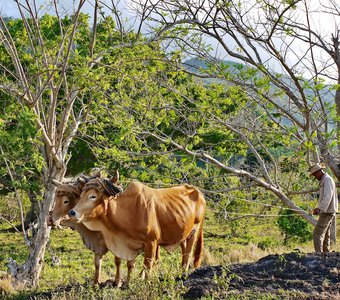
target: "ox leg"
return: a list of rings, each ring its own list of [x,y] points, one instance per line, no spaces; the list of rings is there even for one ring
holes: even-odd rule
[[[156,260],[158,261],[160,257],[160,247],[161,246],[157,245],[155,259]]]
[[[120,273],[121,259],[119,257],[115,256],[115,261],[116,271],[115,278],[114,282],[117,287],[120,287],[122,283],[121,282],[121,271]]]
[[[148,274],[152,267],[154,260],[156,256],[158,245],[157,241],[152,241],[147,244],[146,244],[144,252],[144,265],[143,269],[141,273],[141,278],[144,279],[148,276]]]
[[[155,257],[155,262],[158,262],[160,258],[160,247],[161,246],[157,245]]]
[[[191,234],[183,243],[184,245],[183,247],[181,243],[182,251],[182,267],[184,272],[187,273],[188,273],[190,261],[190,258],[192,250],[196,236],[195,234]]]
[[[182,255],[182,259],[181,263],[182,269],[184,264],[186,253],[185,255],[186,251],[186,247],[187,243],[185,239],[184,241],[180,243],[181,251]]]
[[[127,261],[128,274],[127,275],[126,286],[128,286],[131,278],[131,275],[135,265],[135,260],[130,260],[132,261]]]
[[[101,267],[102,259],[102,255],[94,254],[95,273],[94,280],[94,285],[95,285],[99,284],[100,278]]]

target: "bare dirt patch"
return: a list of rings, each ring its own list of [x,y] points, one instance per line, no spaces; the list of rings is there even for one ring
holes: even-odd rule
[[[297,252],[293,252],[285,255],[270,255],[265,257],[254,263],[238,264],[232,265],[225,268],[218,266],[209,266],[198,269],[191,274],[184,282],[188,290],[184,296],[186,298],[195,299],[212,295],[217,295],[222,298],[232,294],[253,293],[260,294],[265,293],[280,296],[289,293],[289,300],[295,297],[301,299],[340,299],[340,252],[334,252],[326,254],[305,254]]]

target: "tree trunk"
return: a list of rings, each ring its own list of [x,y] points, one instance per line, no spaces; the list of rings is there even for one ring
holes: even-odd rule
[[[40,212],[40,205],[35,193],[31,189],[28,193],[28,196],[31,204],[29,212],[26,214],[24,223],[26,229],[29,228],[29,225],[36,222],[39,216]]]
[[[14,260],[10,259],[8,266],[12,275],[14,285],[23,284],[26,286],[33,287],[37,286],[40,275],[43,265],[46,246],[50,235],[50,227],[47,225],[46,218],[53,204],[56,187],[52,183],[51,177],[59,181],[63,178],[64,172],[58,169],[56,172],[49,172],[54,175],[47,178],[49,178],[45,184],[45,191],[42,206],[38,218],[37,226],[31,228],[32,232],[32,238],[29,243],[29,255],[27,261],[21,265],[18,265]]]

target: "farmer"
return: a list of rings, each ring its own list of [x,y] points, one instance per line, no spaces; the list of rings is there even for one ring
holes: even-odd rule
[[[317,208],[313,208],[313,215],[319,215],[319,218],[313,232],[313,240],[315,252],[330,252],[330,231],[333,219],[335,219],[335,216],[338,209],[338,200],[336,187],[334,181],[324,170],[324,166],[317,163],[310,167],[310,172],[311,176],[315,177],[319,182],[319,194],[320,192]]]

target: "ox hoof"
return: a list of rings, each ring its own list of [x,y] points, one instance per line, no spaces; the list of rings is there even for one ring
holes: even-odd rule
[[[129,287],[129,283],[128,282],[124,282],[121,286],[120,288],[123,289],[128,289]]]
[[[112,287],[119,288],[123,286],[123,282],[122,281],[118,281],[118,282],[110,279],[101,284],[101,287]]]

